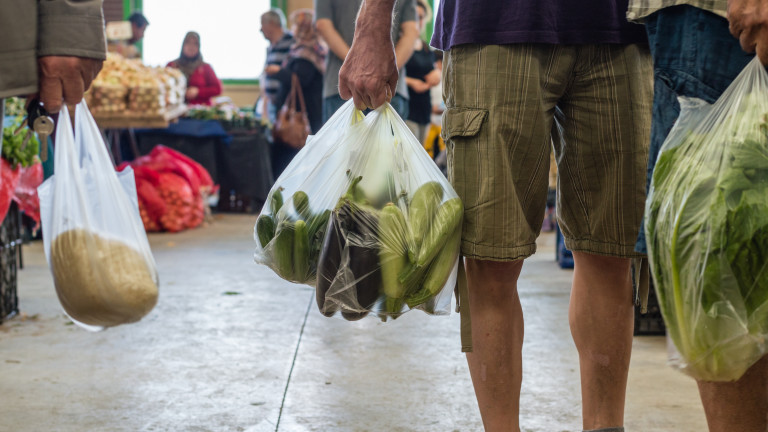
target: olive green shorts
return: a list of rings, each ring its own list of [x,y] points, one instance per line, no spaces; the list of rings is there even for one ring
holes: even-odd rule
[[[557,162],[557,217],[569,249],[607,256],[637,257],[634,247],[644,211],[645,185],[652,103],[652,63],[647,47],[640,45],[528,45],[460,45],[445,53],[443,93],[446,104],[442,133],[448,149],[448,176],[465,205],[462,252],[468,258],[501,261],[517,260],[533,255],[545,213],[551,150]]]

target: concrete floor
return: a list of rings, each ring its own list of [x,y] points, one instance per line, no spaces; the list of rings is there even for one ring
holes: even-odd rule
[[[465,360],[459,349],[459,316],[431,317],[417,311],[385,324],[374,318],[353,322],[322,316],[317,310],[312,289],[282,281],[267,268],[252,263],[254,216],[219,215],[213,225],[185,233],[150,235],[161,278],[161,298],[155,310],[142,321],[93,334],[70,324],[61,311],[39,241],[24,248],[25,268],[18,274],[21,315],[0,325],[0,431],[175,431],[320,432],[404,431],[425,432],[482,431],[482,426]],[[553,234],[542,234],[539,253],[526,262],[519,285],[526,321],[521,417],[522,430],[531,432],[579,431],[581,426],[577,358],[566,321],[571,271],[558,268],[553,259]],[[694,381],[667,366],[665,337],[635,337],[625,422],[628,432],[653,431],[697,432],[707,430]]]

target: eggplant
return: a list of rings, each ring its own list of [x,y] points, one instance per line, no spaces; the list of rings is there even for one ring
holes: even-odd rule
[[[379,298],[382,287],[382,277],[379,256],[378,224],[379,216],[378,211],[372,208],[352,202],[347,201],[336,211],[347,239],[347,244],[349,260],[349,267],[354,283],[357,305],[351,305],[353,310],[342,310],[342,316],[346,319],[351,321],[358,320],[366,316]]]
[[[323,243],[318,262],[316,293],[316,301],[321,313],[328,317],[333,316],[338,309],[337,304],[330,302],[326,303],[326,295],[337,276],[341,265],[342,251],[346,245],[336,211],[331,214],[327,224],[326,233]]]

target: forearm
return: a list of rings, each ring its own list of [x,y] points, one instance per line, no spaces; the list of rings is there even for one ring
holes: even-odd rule
[[[392,17],[395,0],[364,0],[359,11],[355,29],[355,39],[364,34],[387,39],[391,41]]]
[[[47,56],[71,56],[101,59],[106,59],[106,43],[104,29],[104,20],[102,10],[102,0],[48,0],[39,2],[38,21],[38,57]]]
[[[350,47],[336,30],[330,20],[326,19],[319,19],[317,22],[317,30],[326,42],[331,52],[341,59],[345,59]]]

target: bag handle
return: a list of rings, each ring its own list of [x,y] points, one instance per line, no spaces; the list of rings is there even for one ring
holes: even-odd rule
[[[301,112],[306,114],[306,107],[304,98],[299,79],[297,75],[294,72],[292,75],[292,80],[291,93],[289,96],[291,103],[289,109],[295,110],[295,104],[294,99],[297,98],[299,102],[300,110]]]

